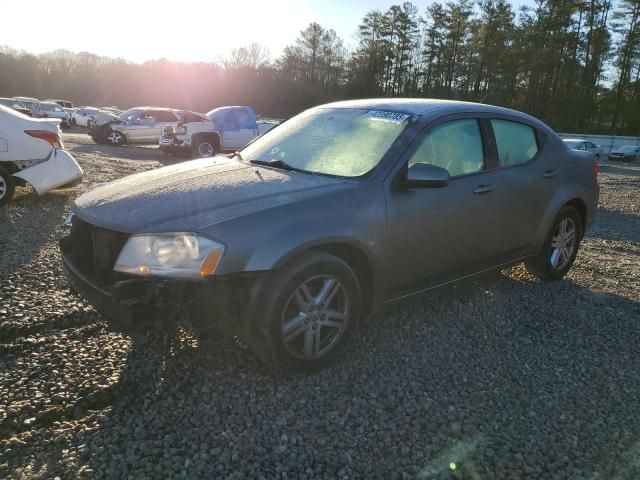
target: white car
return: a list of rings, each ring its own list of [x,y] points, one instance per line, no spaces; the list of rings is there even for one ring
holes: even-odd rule
[[[71,125],[77,125],[86,127],[90,127],[91,120],[91,116],[100,113],[100,109],[92,107],[81,107],[72,114],[71,120]]]
[[[610,152],[608,156],[609,160],[616,160],[632,162],[640,159],[640,146],[628,145],[613,148]]]
[[[87,126],[90,128],[96,126],[102,125],[110,121],[118,119],[118,114],[112,112],[104,109],[100,109],[99,111],[93,113],[89,116],[89,120],[87,122]]]
[[[602,147],[588,140],[576,138],[562,138],[563,142],[570,148],[576,150],[583,151],[587,151],[593,153],[596,159],[599,160],[602,154]]]
[[[9,201],[13,195],[15,186],[29,183],[40,196],[52,190],[66,185],[80,182],[83,177],[83,171],[73,157],[64,148],[61,136],[60,119],[38,119],[30,117],[4,106],[0,105],[0,206]]]
[[[69,123],[71,123],[71,119],[73,114],[77,109],[71,101],[58,99],[47,99],[43,102],[48,102],[55,103],[62,107],[69,115]]]
[[[184,112],[175,128],[171,126],[164,128],[159,143],[159,149],[166,153],[181,153],[190,154],[194,157],[208,157],[213,156],[223,151],[233,151],[241,149],[255,138],[276,126],[277,122],[257,122],[255,113],[251,107],[245,106],[218,107],[204,115],[193,112]]]
[[[23,105],[30,110],[34,107],[33,106],[39,102],[39,100],[35,98],[31,97],[12,97],[15,99],[19,101]]]
[[[55,118],[60,119],[63,125],[67,126],[71,125],[70,116],[61,106],[56,103],[50,102],[39,102],[34,104],[31,110],[32,114],[34,118]]]

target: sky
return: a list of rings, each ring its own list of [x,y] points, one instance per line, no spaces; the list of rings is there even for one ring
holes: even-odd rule
[[[178,61],[215,61],[225,56],[233,49],[255,42],[266,47],[273,58],[278,57],[285,46],[294,43],[301,30],[314,21],[327,28],[333,28],[348,46],[354,46],[357,27],[364,15],[374,9],[385,10],[395,2],[391,0],[226,0],[220,1],[190,0],[110,0],[103,2],[80,0],[0,0],[0,45],[35,53],[64,49],[76,52],[85,51],[111,57],[120,57],[136,62],[162,58]],[[422,14],[433,0],[412,0]],[[512,0],[512,5],[532,4],[534,0]]]

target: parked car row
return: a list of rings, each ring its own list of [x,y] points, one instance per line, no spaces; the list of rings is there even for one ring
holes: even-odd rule
[[[576,138],[563,138],[563,141],[569,148],[580,151],[586,151],[592,153],[597,161],[604,155],[602,147],[588,140]],[[631,161],[635,161],[640,159],[640,146],[627,145],[629,146],[625,146],[613,147],[607,155],[608,159],[612,160]]]
[[[258,121],[255,113],[250,106],[230,106],[215,109],[205,114],[189,111],[158,107],[135,107],[119,114],[106,113],[99,117],[95,115],[90,126],[89,134],[96,143],[108,144],[116,146],[140,143],[157,143],[162,151],[168,154],[185,154],[197,157],[209,157],[224,151],[235,151],[245,146],[255,138],[277,125],[278,121]]]

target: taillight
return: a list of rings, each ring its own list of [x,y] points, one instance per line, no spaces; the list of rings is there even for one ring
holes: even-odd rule
[[[28,130],[24,132],[33,137],[41,139],[46,141],[54,147],[59,148],[64,148],[60,137],[56,133],[48,131],[36,130]]]

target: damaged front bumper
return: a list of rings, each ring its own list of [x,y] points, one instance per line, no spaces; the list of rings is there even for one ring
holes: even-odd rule
[[[71,287],[97,309],[115,330],[134,336],[150,331],[170,331],[178,326],[183,326],[198,336],[203,334],[227,337],[238,335],[243,336],[248,335],[250,310],[256,303],[265,274],[255,273],[229,275],[212,279],[180,280],[153,278],[123,278],[110,285],[100,285],[83,272],[74,262],[70,252],[66,251],[65,238],[60,241],[65,272]]]

